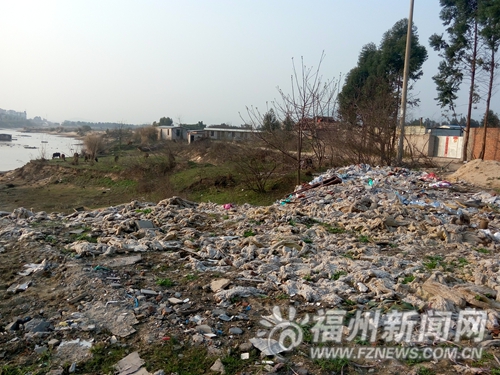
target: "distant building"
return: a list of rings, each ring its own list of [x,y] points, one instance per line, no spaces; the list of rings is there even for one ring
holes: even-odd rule
[[[189,131],[188,132],[188,143],[190,144],[194,142],[202,139],[207,138],[207,131],[203,130],[191,130]]]
[[[12,141],[12,135],[8,134],[0,134],[0,141]]]
[[[8,110],[0,109],[0,121],[9,122],[17,122],[24,121],[28,118],[27,117],[26,111],[22,112],[18,112],[13,110]]]
[[[204,130],[206,133],[208,138],[215,140],[224,140],[229,141],[244,140],[248,140],[255,136],[254,135],[255,131],[250,129],[234,128],[208,128]]]
[[[158,138],[161,140],[183,140],[187,139],[187,133],[188,133],[187,129],[185,129],[179,126],[159,126],[157,127],[158,131]]]
[[[235,141],[250,140],[254,135],[255,131],[251,129],[238,128],[234,127],[220,128],[216,127],[201,129],[190,129],[180,126],[157,126],[158,135],[158,139],[163,140],[169,140],[173,141],[178,140],[185,140],[189,143],[202,139],[208,138],[214,140]]]

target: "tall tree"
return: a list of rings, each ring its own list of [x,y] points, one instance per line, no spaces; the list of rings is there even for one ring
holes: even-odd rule
[[[264,116],[263,120],[262,129],[263,131],[272,132],[280,129],[280,122],[279,122],[273,109],[271,108]]]
[[[438,66],[438,74],[433,78],[437,86],[438,95],[437,99],[442,108],[448,106],[454,113],[457,94],[464,77],[470,78],[468,111],[463,146],[463,161],[468,160],[468,144],[470,131],[472,107],[479,99],[476,87],[476,79],[479,45],[478,4],[484,0],[440,0],[441,9],[440,17],[448,35],[448,40],[444,39],[443,35],[434,34],[429,38],[430,45],[437,51],[443,59]]]
[[[497,113],[496,113],[490,109],[487,114],[485,114],[481,120],[481,121],[484,125],[486,122],[487,126],[485,127],[496,128],[500,128],[500,119]]]
[[[489,59],[486,59],[485,64],[485,69],[489,74],[488,94],[487,93],[485,114],[483,120],[484,128],[481,152],[480,153],[479,158],[484,160],[486,145],[486,136],[488,126],[493,127],[498,127],[498,117],[490,109],[490,105],[493,89],[493,85],[495,77],[495,73],[498,66],[496,59],[496,54],[500,45],[500,2],[497,0],[484,0],[480,2],[479,11],[479,22],[482,26],[480,36],[485,45],[486,48],[489,52]]]
[[[161,119],[160,117],[159,124],[161,126],[171,126],[173,124],[173,120],[169,117],[162,117]]]
[[[390,164],[394,153],[399,110],[401,99],[403,80],[406,39],[408,20],[403,18],[384,34],[379,47],[372,43],[365,45],[360,52],[357,66],[348,73],[345,83],[339,96],[339,113],[342,119],[350,124],[362,127],[363,131],[359,146],[368,153],[375,152],[382,163]],[[419,79],[423,73],[421,69],[423,64],[427,58],[427,51],[425,47],[420,45],[416,26],[412,24],[412,34],[409,79],[413,82]],[[418,100],[411,100],[408,104],[417,104]]]

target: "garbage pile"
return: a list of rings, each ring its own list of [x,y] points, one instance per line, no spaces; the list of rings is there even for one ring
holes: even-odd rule
[[[21,355],[38,357],[48,352],[52,353],[51,373],[62,373],[65,362],[75,371],[92,357],[92,347],[98,344],[128,346],[131,354],[115,366],[121,372],[126,363],[133,362],[137,373],[163,373],[161,367],[149,368],[137,351],[144,345],[156,345],[175,340],[179,345],[204,347],[214,359],[212,371],[224,373],[224,356],[235,350],[248,365],[248,371],[278,372],[284,365],[262,347],[262,339],[269,330],[258,322],[277,306],[293,306],[300,314],[323,308],[354,310],[380,309],[384,311],[405,306],[420,311],[433,310],[451,312],[455,316],[465,308],[479,309],[487,315],[485,340],[497,339],[499,332],[500,285],[498,252],[500,248],[499,198],[493,193],[481,191],[466,183],[442,180],[435,174],[399,168],[354,165],[328,171],[271,206],[259,207],[248,205],[197,203],[174,197],[155,203],[133,201],[128,204],[66,215],[56,213],[34,212],[20,208],[11,213],[0,213],[0,255],[3,265],[1,317],[0,355],[3,361],[16,363]],[[314,373],[314,363],[304,359],[290,364],[294,371]]]

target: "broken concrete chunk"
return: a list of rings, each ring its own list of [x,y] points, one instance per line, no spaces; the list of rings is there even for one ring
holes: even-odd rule
[[[216,372],[223,374],[225,374],[225,367],[219,357],[211,367],[210,370]]]
[[[238,286],[228,290],[224,290],[219,292],[214,295],[217,300],[229,300],[235,297],[246,297],[253,296],[261,294],[264,294],[263,291],[258,289],[254,287],[246,287]]]
[[[118,375],[142,375],[149,374],[145,369],[141,369],[145,362],[144,360],[140,358],[138,352],[133,352],[122,359],[115,365],[115,369],[118,373]]]
[[[146,229],[155,228],[154,223],[148,220],[136,220],[136,222],[135,223],[139,231],[141,229]]]
[[[103,262],[102,264],[110,268],[115,268],[127,266],[135,264],[141,261],[142,259],[142,255],[138,255],[136,256],[121,257],[113,258],[111,259]]]
[[[213,292],[217,292],[223,289],[231,283],[231,280],[227,279],[216,279],[218,280],[213,280],[210,285],[211,289]]]

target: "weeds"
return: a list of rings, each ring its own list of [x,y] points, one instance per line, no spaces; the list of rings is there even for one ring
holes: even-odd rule
[[[206,348],[198,346],[187,346],[181,345],[173,338],[164,344],[150,346],[146,348],[144,353],[141,353],[141,358],[145,360],[147,370],[152,372],[160,368],[164,370],[166,374],[176,373],[180,375],[192,375],[205,374],[208,368],[212,366],[215,360],[208,352]],[[226,369],[226,374],[230,374]]]
[[[443,261],[443,257],[439,255],[435,255],[435,256],[426,256],[427,262],[423,262],[424,267],[430,270],[434,269],[438,267],[438,265],[444,266],[445,264]]]
[[[87,234],[81,234],[75,237],[75,241],[86,241],[92,243],[97,243],[97,238],[91,236]]]
[[[342,270],[338,271],[336,271],[331,277],[331,279],[336,281],[337,280],[342,276],[348,275],[347,274],[347,272]]]
[[[484,248],[476,248],[475,250],[480,253],[485,254],[490,254],[490,251],[488,249]]]
[[[197,280],[200,277],[196,274],[189,274],[185,276],[186,280],[191,281]]]
[[[346,232],[345,229],[339,227],[335,227],[329,224],[325,223],[320,223],[320,225],[324,227],[330,234],[341,234]]]
[[[158,279],[156,282],[157,285],[160,286],[167,287],[171,287],[175,285],[175,283],[171,280],[167,278],[163,278],[165,279]]]
[[[433,370],[422,366],[420,367],[419,367],[416,373],[418,375],[433,375],[436,373]]]
[[[246,237],[256,236],[255,235],[257,234],[252,230],[251,229],[246,231],[245,231],[243,236]]]
[[[413,282],[415,280],[415,276],[413,275],[407,275],[409,276],[405,276],[402,282],[402,284],[407,284]]]
[[[342,255],[344,256],[344,257],[349,259],[354,260],[354,254],[352,252],[348,251]]]
[[[483,352],[481,358],[478,359],[472,363],[472,366],[477,367],[482,367],[488,363],[490,361],[494,359],[494,357],[491,353]]]
[[[370,237],[365,235],[361,235],[358,237],[358,241],[362,243],[368,243],[372,241]]]
[[[345,367],[349,365],[349,360],[346,358],[335,358],[333,359],[318,359],[314,361],[322,370],[336,372],[342,372],[344,368]]]
[[[45,238],[45,241],[49,243],[53,244],[57,243],[57,240],[55,236],[51,235],[47,235]]]
[[[120,360],[128,354],[126,349],[123,347],[118,345],[108,346],[104,344],[96,344],[91,348],[92,358],[87,361],[79,366],[79,372],[84,373],[113,373],[114,369],[114,365]]]
[[[358,337],[355,338],[353,342],[358,345],[365,346],[371,345],[370,344],[370,342],[366,340],[365,340],[358,336]]]

